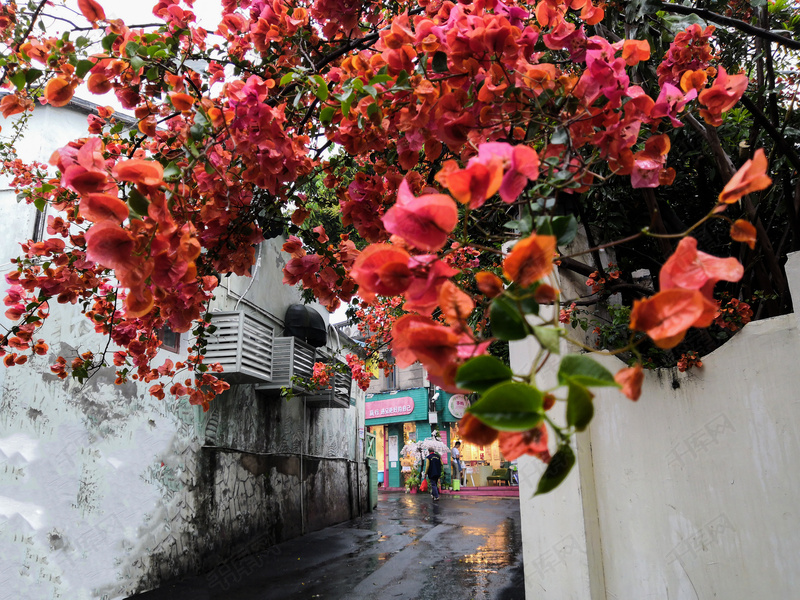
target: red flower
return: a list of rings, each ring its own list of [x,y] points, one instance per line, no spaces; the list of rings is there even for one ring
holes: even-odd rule
[[[766,175],[767,161],[763,149],[760,148],[756,150],[753,158],[745,162],[743,166],[736,172],[723,189],[719,196],[719,203],[730,204],[735,202],[743,196],[752,192],[762,190],[769,186],[772,182],[771,178]]]
[[[382,220],[387,231],[400,237],[413,246],[425,251],[436,251],[443,247],[449,234],[458,222],[458,210],[455,202],[449,196],[441,194],[429,194],[414,198],[407,181],[403,180],[398,190],[397,202],[384,216]]]
[[[549,462],[550,456],[548,448],[548,432],[544,422],[536,427],[526,431],[520,432],[500,432],[499,437],[499,449],[505,460],[512,461],[525,454],[533,455],[539,458],[545,462]]]
[[[641,364],[637,364],[632,367],[623,368],[615,375],[614,379],[622,388],[622,393],[630,399],[634,401],[638,400],[641,394],[641,389],[644,377],[643,369]]]

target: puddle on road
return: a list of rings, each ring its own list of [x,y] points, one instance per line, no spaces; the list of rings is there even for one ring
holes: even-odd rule
[[[477,551],[467,555],[452,564],[449,568],[459,571],[462,576],[473,580],[469,582],[478,589],[487,589],[489,577],[504,568],[514,566],[517,562],[521,547],[519,536],[513,520],[508,519],[494,531],[490,533],[488,529],[478,527],[464,528],[464,532],[469,534],[487,536],[486,543],[479,547]]]

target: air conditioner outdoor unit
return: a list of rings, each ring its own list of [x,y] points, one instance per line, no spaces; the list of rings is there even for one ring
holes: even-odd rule
[[[341,361],[336,360],[337,368],[329,388],[321,390],[314,390],[305,395],[306,405],[313,408],[349,408],[353,381],[350,371],[346,364]]]
[[[272,379],[274,331],[274,327],[265,321],[245,312],[212,312],[210,324],[216,327],[214,333],[209,335],[205,353],[205,363],[219,363],[223,369],[219,376],[231,383],[249,383],[268,382]]]
[[[293,376],[297,376],[309,379],[313,373],[313,366],[316,361],[316,349],[296,337],[275,337],[273,347],[272,379],[267,383],[256,385],[256,391],[279,390],[285,387],[293,389],[296,393],[306,391],[303,387],[292,380]]]

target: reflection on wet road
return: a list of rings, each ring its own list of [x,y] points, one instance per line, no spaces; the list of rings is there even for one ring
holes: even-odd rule
[[[524,596],[519,508],[518,499],[511,498],[443,496],[439,503],[433,503],[427,494],[411,495],[381,492],[377,510],[358,519],[319,531],[277,546],[268,553],[250,558],[251,566],[261,559],[262,568],[238,568],[233,562],[226,565],[225,575],[215,572],[138,596],[142,600],[187,600],[222,599],[226,600],[370,598],[376,600],[387,598],[432,600],[463,599],[523,600]]]

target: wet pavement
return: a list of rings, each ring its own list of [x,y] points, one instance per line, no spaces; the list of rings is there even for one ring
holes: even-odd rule
[[[524,600],[524,584],[518,498],[445,496],[435,504],[428,494],[381,493],[376,511],[359,518],[278,545],[266,552],[226,563],[207,575],[195,577],[133,597],[137,600],[205,600],[332,599],[347,598],[438,600]]]

